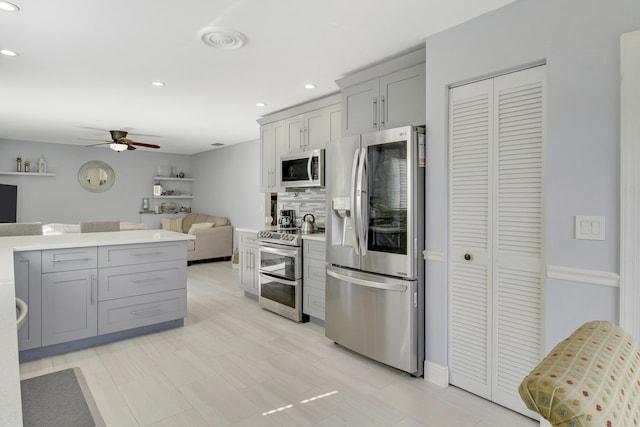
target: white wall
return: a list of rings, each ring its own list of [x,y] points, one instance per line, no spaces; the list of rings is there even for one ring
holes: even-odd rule
[[[231,221],[235,231],[235,227],[264,227],[265,212],[264,208],[265,196],[260,191],[260,149],[259,140],[232,145],[193,155],[191,161],[194,179],[194,199],[192,205],[195,212],[228,217]],[[234,248],[237,247],[237,237],[234,231]]]
[[[142,149],[117,153],[107,148],[19,141],[0,140],[0,171],[15,171],[17,156],[37,162],[41,155],[46,159],[48,172],[56,173],[56,177],[18,176],[0,175],[0,183],[18,185],[18,195],[17,218],[18,222],[40,221],[44,223],[58,222],[65,223],[77,223],[82,220],[117,220],[138,222],[143,197],[152,197],[153,178],[157,171],[157,165],[174,165],[177,170],[190,171],[190,156],[173,154],[163,154]],[[114,169],[116,178],[114,186],[105,193],[91,193],[80,187],[77,178],[78,169],[85,163],[93,160],[104,161]]]
[[[447,254],[447,182],[448,178],[447,89],[449,85],[480,78],[540,61],[547,62],[547,148],[546,161],[547,189],[546,227],[548,265],[617,273],[619,269],[619,142],[619,37],[621,33],[640,28],[640,3],[636,0],[617,0],[610,2],[595,0],[522,0],[426,39],[426,81],[427,151],[429,162],[427,170],[427,250]],[[545,349],[549,349],[585,321],[596,319],[618,320],[618,289],[614,287],[547,279]],[[447,343],[448,299],[446,262],[427,261],[427,360],[447,366]],[[573,238],[573,219],[574,215],[601,215],[606,217],[606,241],[577,240]]]

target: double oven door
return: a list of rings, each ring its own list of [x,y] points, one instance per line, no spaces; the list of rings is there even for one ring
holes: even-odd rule
[[[282,245],[271,243],[261,242],[259,250],[259,304],[266,309],[298,322],[303,321],[302,306],[302,266],[301,247]]]

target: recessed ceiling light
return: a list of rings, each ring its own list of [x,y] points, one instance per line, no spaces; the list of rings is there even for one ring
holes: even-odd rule
[[[11,12],[15,12],[20,10],[19,7],[12,3],[6,1],[0,0],[0,10],[8,11]]]
[[[255,106],[260,107],[265,107],[266,105],[265,103],[259,102],[255,104],[257,105]]]
[[[165,86],[165,83],[161,81],[154,81],[151,83],[153,86],[160,87]]]
[[[303,86],[307,89],[312,89],[316,88],[316,85],[314,84],[306,84]]]
[[[5,49],[1,49],[3,50],[0,50],[0,54],[2,54],[6,56],[14,57],[17,56],[17,53],[13,51]]]

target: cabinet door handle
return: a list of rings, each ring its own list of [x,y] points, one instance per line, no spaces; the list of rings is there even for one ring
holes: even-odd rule
[[[304,142],[304,129],[301,128],[299,131],[300,132],[299,139],[299,148],[301,148],[305,145]]]
[[[147,252],[137,253],[133,253],[134,256],[151,256],[160,255],[164,255],[164,252],[160,251],[156,251],[158,252]]]
[[[152,307],[154,308],[144,309],[132,311],[129,313],[133,316],[136,316],[144,314],[156,312],[160,311],[162,310],[158,307]]]
[[[92,259],[89,257],[85,257],[87,258],[76,258],[58,259],[52,259],[53,264],[54,263],[59,262],[69,262],[84,261],[88,261]]]
[[[147,278],[135,279],[131,279],[130,282],[135,283],[139,283],[153,281],[162,280],[162,277],[149,277]]]
[[[95,300],[95,289],[94,291],[95,285],[95,275],[93,272],[91,275],[91,305],[93,305]]]
[[[377,128],[377,112],[378,108],[377,104],[378,102],[377,97],[374,97],[373,100],[373,128]]]
[[[381,126],[379,127],[384,128],[385,126],[385,97],[383,96],[381,96],[381,107],[380,111],[381,119]]]

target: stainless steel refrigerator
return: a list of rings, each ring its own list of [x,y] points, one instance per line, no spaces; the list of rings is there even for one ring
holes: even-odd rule
[[[325,152],[327,212],[326,231],[327,253],[325,335],[336,343],[371,358],[417,376],[423,375],[424,353],[424,264],[422,252],[424,248],[424,197],[425,163],[424,128],[408,126],[340,139],[329,143]]]

